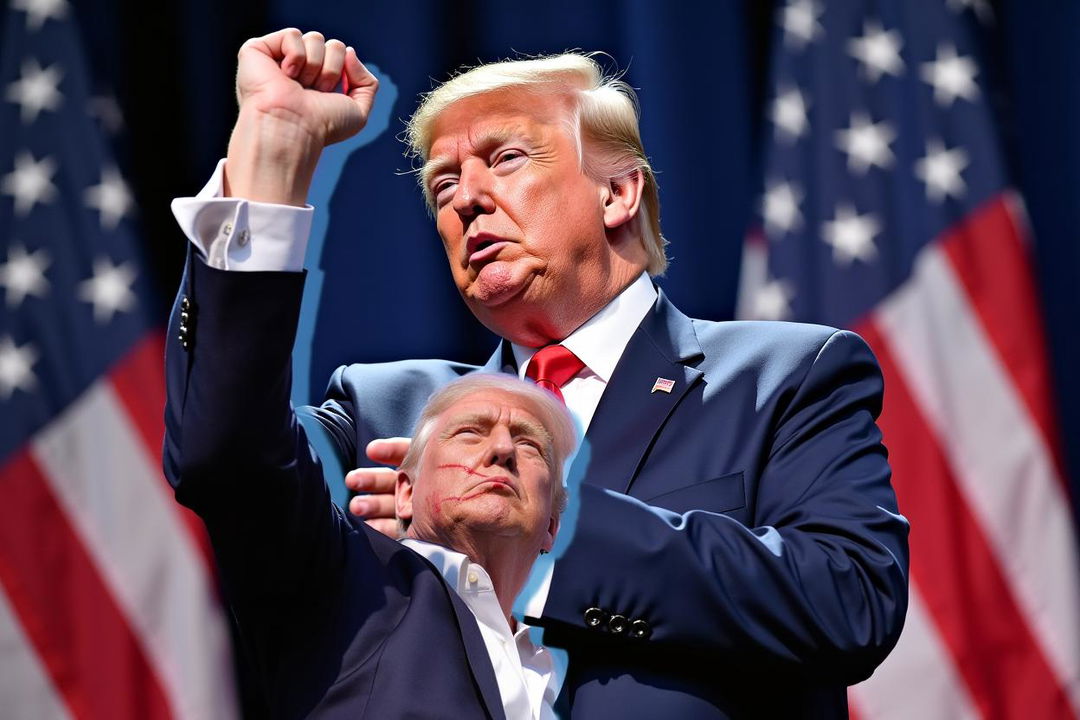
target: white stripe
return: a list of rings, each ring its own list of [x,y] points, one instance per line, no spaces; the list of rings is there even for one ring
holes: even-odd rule
[[[987,536],[1036,639],[1069,695],[1075,709],[1080,710],[1080,593],[1076,538],[1069,502],[1046,445],[970,305],[947,258],[937,246],[930,246],[919,256],[912,279],[883,303],[876,318],[897,360],[898,368],[938,439],[961,490]]]
[[[94,385],[33,440],[32,454],[75,530],[141,641],[177,718],[229,718],[237,715],[226,627],[203,562],[186,527],[181,522],[168,487],[157,464],[138,435],[109,382],[102,380]]]
[[[0,657],[3,661],[0,677],[0,706],[5,720],[68,720],[72,717],[29,641],[25,635],[2,587],[0,587]]]
[[[869,679],[849,689],[849,698],[860,717],[869,720],[963,720],[980,718],[980,714],[963,681],[956,672],[952,659],[923,603],[917,586],[913,583],[910,589],[908,609],[903,632],[895,649]]]

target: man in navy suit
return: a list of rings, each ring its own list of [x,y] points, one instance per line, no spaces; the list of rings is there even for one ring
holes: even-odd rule
[[[408,136],[458,290],[477,318],[504,339],[484,369],[534,377],[553,344],[582,363],[555,384],[586,434],[570,476],[582,482],[576,523],[567,519],[560,537],[573,538],[530,582],[529,622],[543,627],[545,643],[567,649],[570,663],[562,697],[574,717],[844,717],[846,685],[868,677],[898,639],[907,602],[907,523],[898,512],[876,417],[881,408],[882,375],[868,347],[853,333],[806,325],[708,322],[686,318],[650,282],[666,268],[656,185],[639,137],[632,91],[580,54],[552,58],[480,66],[435,89],[410,121]],[[303,226],[304,198],[320,149],[362,128],[376,85],[350,50],[313,32],[283,31],[248,43],[238,75],[240,114],[220,180],[203,192],[233,203],[231,232],[199,238],[201,210],[177,208],[181,223],[215,266],[240,271],[257,256],[275,258],[252,269],[296,271],[303,244],[275,239],[276,228]],[[316,416],[345,460],[356,465],[370,441],[407,434],[428,392],[477,368],[435,360],[339,368]],[[383,523],[392,513],[388,468],[353,471],[346,482],[373,494],[354,499],[352,509]],[[257,316],[278,319],[296,311],[295,274],[266,274]],[[397,465],[408,442],[381,441],[366,448],[371,459]],[[348,93],[331,92],[343,71]]]
[[[237,322],[250,299],[219,307],[220,318],[200,336],[221,340],[214,332],[231,324],[233,340],[186,353],[173,343],[168,354],[170,387],[184,387],[181,394],[170,393],[165,467],[179,499],[206,521],[251,674],[258,679],[264,714],[277,717],[551,718],[558,686],[550,656],[529,641],[527,629],[517,626],[509,611],[537,556],[551,549],[566,499],[560,469],[575,445],[575,427],[564,406],[541,388],[504,375],[472,375],[440,387],[426,405],[417,424],[416,439],[396,478],[397,514],[407,529],[400,545],[344,513],[333,502],[289,409],[288,384],[268,385],[258,366],[287,363],[290,343],[266,343],[266,328]],[[190,289],[213,305],[218,288],[212,275]],[[231,412],[237,392],[250,400],[244,412]]]

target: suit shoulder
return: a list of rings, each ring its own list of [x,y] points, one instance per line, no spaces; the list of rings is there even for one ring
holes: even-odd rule
[[[388,400],[419,395],[425,398],[437,388],[459,377],[476,370],[477,366],[437,359],[419,359],[377,363],[356,363],[340,366],[331,377],[328,393],[333,395],[336,388],[362,392],[363,397]]]
[[[706,352],[720,348],[730,349],[735,348],[749,352],[812,355],[816,355],[832,338],[834,342],[861,344],[862,340],[856,333],[820,324],[773,321],[713,321],[693,319],[694,329]]]

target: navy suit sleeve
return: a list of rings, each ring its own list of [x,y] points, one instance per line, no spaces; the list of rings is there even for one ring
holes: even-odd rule
[[[801,381],[794,381],[782,409],[769,419],[768,443],[761,451],[761,464],[747,490],[751,522],[746,525],[727,515],[698,510],[677,514],[602,488],[582,485],[580,519],[572,544],[556,565],[542,622],[566,645],[593,642],[608,630],[585,628],[582,611],[593,606],[649,622],[649,639],[619,638],[626,648],[650,646],[660,652],[691,653],[725,663],[759,663],[850,683],[866,678],[898,640],[907,603],[908,523],[898,512],[885,451],[875,420],[881,408],[882,380],[876,361],[863,341],[851,332],[836,332],[820,348]]]
[[[290,406],[291,354],[303,285],[303,273],[225,272],[208,267],[191,253],[180,295],[188,299],[183,321],[179,297],[170,326],[166,363],[168,389],[164,465],[178,501],[196,511],[207,525],[232,602],[288,603],[295,599],[316,597],[311,585],[337,581],[343,558],[344,519],[332,502],[318,463]],[[186,348],[179,343],[180,325],[185,325]]]

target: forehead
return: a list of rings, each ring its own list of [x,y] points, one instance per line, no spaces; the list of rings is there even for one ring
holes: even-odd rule
[[[530,90],[507,88],[466,97],[449,105],[438,114],[432,123],[428,160],[448,159],[473,150],[484,143],[519,137],[541,140],[553,130],[567,131],[573,102],[566,92],[550,89]]]
[[[538,409],[533,401],[526,397],[499,390],[480,390],[456,401],[446,408],[439,416],[442,423],[449,424],[464,419],[484,419],[493,423],[503,421],[533,425],[539,429],[543,429]]]

